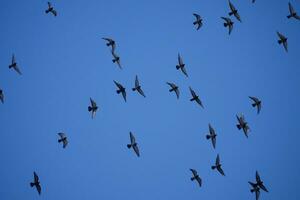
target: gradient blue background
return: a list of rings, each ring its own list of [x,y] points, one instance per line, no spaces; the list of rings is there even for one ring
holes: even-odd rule
[[[176,199],[256,199],[247,182],[255,178],[255,170],[259,171],[261,176],[270,192],[261,194],[261,199],[281,200],[285,199],[296,200],[300,198],[299,189],[299,141],[300,137],[298,123],[300,70],[299,50],[300,21],[288,20],[288,1],[267,1],[259,0],[253,5],[250,0],[233,2],[240,12],[243,22],[236,22],[230,37],[220,17],[227,15],[229,9],[227,0],[195,0],[169,1],[165,0],[145,1],[101,0],[51,1],[58,12],[57,18],[45,14],[47,1],[2,0],[0,10],[0,56],[0,87],[4,90],[5,102],[0,108],[1,133],[0,148],[0,199],[71,199],[75,200],[90,199],[153,199],[157,200]],[[121,57],[123,71],[111,62],[112,56],[101,37],[113,37],[117,43],[117,52]],[[242,132],[237,130],[235,115],[243,112],[252,130],[247,140]],[[141,157],[137,158],[126,146],[129,141],[129,130],[134,133],[140,146]],[[211,142],[205,139],[209,122],[218,134],[216,151],[212,147]],[[29,186],[34,169],[40,177],[42,188],[42,196]],[[178,51],[182,55],[190,77],[186,78],[183,74],[175,69]],[[127,104],[115,91],[113,80],[119,81],[127,88],[128,96]],[[189,101],[190,95],[187,86],[192,86],[202,99],[205,109]],[[249,94],[261,98],[263,102],[261,114],[257,115],[248,98]],[[210,169],[215,160],[218,152],[224,165],[225,177]],[[90,96],[98,103],[100,109],[93,121],[87,110]],[[143,97],[131,91],[136,73],[148,98]],[[165,81],[176,82],[182,91],[179,101],[169,91]],[[190,181],[191,173],[188,168],[196,168],[203,180],[203,188]],[[277,42],[277,30],[288,36],[289,54]],[[22,73],[22,77],[7,68],[14,52]],[[203,17],[204,25],[199,31],[194,30],[192,12],[198,13]],[[65,150],[57,141],[60,130],[69,136],[69,145]],[[294,6],[300,13],[300,1],[292,0]]]

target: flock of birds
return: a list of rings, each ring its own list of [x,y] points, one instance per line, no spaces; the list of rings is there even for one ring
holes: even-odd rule
[[[260,195],[261,190],[268,192],[268,191],[260,177],[258,171],[256,171],[255,178],[255,182],[248,181],[251,187],[251,193],[255,192],[256,200],[258,200]],[[120,58],[116,52],[116,42],[110,38],[101,38],[106,41],[106,45],[110,47],[110,51],[113,57],[112,62],[117,64],[120,69],[122,69]],[[237,128],[243,132],[247,138],[250,130],[249,126],[243,115],[236,115],[237,121]],[[128,149],[132,148],[137,156],[140,156],[139,148],[134,135],[131,131],[129,135],[131,143],[127,144]],[[217,135],[213,127],[209,123],[209,132],[206,136],[206,140],[211,140],[213,148],[216,149],[216,139]],[[235,7],[230,0],[228,0],[230,9],[229,16],[233,16],[240,22],[242,22],[239,12]],[[188,74],[184,63],[180,54],[178,54],[178,63],[175,68],[180,71],[188,78]],[[219,154],[217,154],[215,164],[210,168],[213,170],[217,170],[221,175],[225,176],[222,166]],[[114,81],[117,88],[116,93],[121,95],[126,103],[126,88],[121,83]],[[190,86],[189,88],[191,95],[190,101],[195,101],[200,107],[204,108],[203,104],[200,98]],[[87,110],[91,113],[91,117],[94,118],[98,109],[97,103],[90,97],[90,105]],[[252,106],[257,108],[257,114],[260,114],[262,104],[261,100],[253,96],[248,96],[252,101]],[[135,78],[135,84],[131,91],[136,91],[145,98],[146,96],[139,82],[138,75]],[[30,184],[31,187],[35,187],[40,195],[41,193],[41,186],[38,175],[34,171],[34,180]],[[232,31],[234,23],[230,17],[221,17],[224,21],[224,27],[228,28],[230,35]],[[276,32],[279,38],[278,43],[283,45],[284,49],[288,52],[288,46],[287,37],[280,33]],[[191,181],[197,181],[200,187],[202,186],[202,180],[196,169],[189,169],[192,173]],[[167,82],[170,88],[168,92],[174,92],[178,100],[180,95],[179,87],[175,83]],[[290,2],[288,4],[289,12],[288,19],[292,18],[300,20],[300,16],[296,12]],[[196,19],[193,23],[198,31],[203,26],[203,20],[199,14],[193,13]],[[14,69],[20,76],[22,74],[16,61],[15,55],[13,54],[9,69]],[[62,143],[64,148],[66,148],[68,144],[68,139],[65,133],[58,133],[59,138],[57,143]],[[57,12],[49,1],[48,3],[48,7],[45,12],[46,14],[50,13],[54,16],[57,17]],[[3,104],[4,102],[4,93],[2,89],[0,89],[0,99]],[[253,4],[256,0],[252,0]]]

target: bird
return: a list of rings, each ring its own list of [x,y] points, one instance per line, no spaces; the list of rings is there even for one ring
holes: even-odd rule
[[[233,28],[233,25],[234,23],[230,18],[226,17],[221,17],[224,21],[225,19],[224,27],[228,27],[229,31],[229,35],[230,35]]]
[[[138,78],[138,77],[136,74],[135,81],[135,85],[133,89],[132,87],[132,91],[138,91],[138,93],[139,93],[144,97],[146,97],[140,85]]]
[[[106,45],[109,47],[110,45],[111,47],[111,51],[114,52],[116,47],[116,43],[113,39],[109,38],[102,38],[102,39],[107,41]]]
[[[235,16],[237,20],[241,22],[241,19],[239,14],[238,11],[231,2],[230,0],[227,2],[229,2],[229,6],[231,11],[229,12],[229,16],[234,15]]]
[[[258,200],[260,195],[260,189],[257,184],[253,183],[249,181],[248,182],[252,187],[252,189],[250,189],[251,193],[255,192],[256,198],[256,200]]]
[[[198,30],[202,27],[203,23],[202,21],[203,21],[200,15],[195,13],[192,14],[196,17],[196,21],[193,22],[193,24],[197,26],[196,29]]]
[[[289,39],[282,34],[277,31],[277,34],[279,38],[278,42],[279,44],[283,44],[284,48],[286,51],[287,53],[288,51],[288,44],[287,39]]]
[[[118,66],[121,70],[122,68],[120,61],[120,57],[113,51],[111,51],[113,57],[112,61],[113,63],[117,63]]]
[[[17,62],[15,60],[15,56],[13,53],[12,58],[12,60],[10,65],[9,66],[10,70],[12,67],[19,75],[23,75],[22,74],[19,68],[18,67]]]
[[[289,4],[289,10],[290,14],[286,17],[289,19],[293,17],[294,18],[298,20],[300,20],[300,16],[298,16],[291,3],[289,1],[288,6]]]
[[[214,150],[216,146],[216,139],[217,133],[216,135],[215,131],[211,125],[210,123],[209,126],[209,134],[206,135],[206,138],[207,140],[211,139]]]
[[[56,18],[57,14],[57,11],[55,10],[54,9],[50,2],[48,2],[48,8],[45,12],[47,15],[50,11]]]
[[[185,64],[183,62],[182,58],[178,52],[178,65],[176,65],[176,69],[178,70],[181,69],[181,70],[186,77],[188,77],[188,76],[187,72],[185,68]]]
[[[131,131],[130,133],[130,144],[127,144],[127,148],[130,149],[132,147],[137,156],[140,157],[139,149],[137,145],[136,140],[133,134],[132,133]]]
[[[217,155],[217,159],[216,157],[215,165],[210,168],[214,169],[212,170],[217,169],[221,175],[225,176],[225,174],[222,168],[221,169],[222,166],[220,162],[220,158],[218,153]]]
[[[30,183],[30,186],[33,187],[35,186],[40,196],[41,192],[41,187],[38,175],[37,176],[36,172],[34,172],[34,181]]]
[[[118,90],[116,90],[117,94],[122,93],[122,95],[126,103],[126,88],[125,88],[119,83],[115,81],[114,82],[115,84],[118,88]]]
[[[259,114],[261,109],[261,102],[257,97],[249,96],[249,98],[253,101],[252,105],[253,107],[257,107],[257,114]]]
[[[260,177],[258,171],[256,171],[256,183],[258,187],[266,192],[268,192],[267,188],[264,186],[263,182]]]
[[[68,144],[68,140],[65,134],[65,133],[60,132],[60,133],[57,134],[60,136],[60,139],[58,139],[58,143],[62,143],[61,142],[63,143],[63,148],[67,148],[66,147]]]
[[[168,90],[170,91],[168,92],[173,92],[173,90],[176,94],[178,100],[179,98],[180,92],[179,91],[179,87],[173,83],[167,82],[166,83],[172,88]]]
[[[90,106],[88,106],[88,111],[92,113],[91,114],[92,118],[94,118],[97,110],[98,108],[98,107],[95,101],[91,98],[90,99]]]
[[[2,89],[0,89],[0,100],[3,104],[4,102],[4,94]]]
[[[190,169],[191,173],[192,171],[193,177],[191,177],[191,181],[192,181],[196,180],[198,183],[200,188],[202,185],[202,180],[195,169]]]
[[[192,96],[193,97],[189,100],[191,101],[195,101],[203,108],[204,108],[203,104],[199,97],[191,87],[189,87],[190,92]]]
[[[248,138],[248,133],[250,130],[250,129],[247,122],[246,123],[245,119],[243,115],[237,116],[239,115],[236,115],[238,122],[238,124],[236,125],[239,130],[242,129],[243,129],[243,131],[246,137]]]

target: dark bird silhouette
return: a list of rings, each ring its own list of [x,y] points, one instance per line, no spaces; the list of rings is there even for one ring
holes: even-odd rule
[[[0,89],[0,99],[3,104],[4,102],[4,94],[2,89]]]
[[[238,116],[237,114],[236,116],[238,121],[237,128],[240,129],[238,130],[243,129],[243,131],[246,137],[248,138],[248,133],[250,130],[250,129],[247,122],[246,123],[245,119],[243,115]]]
[[[249,98],[253,101],[252,105],[253,107],[257,107],[257,114],[259,114],[261,109],[261,101],[256,97],[249,96]]]
[[[232,1],[227,1],[229,2],[229,6],[231,11],[229,12],[229,16],[234,15],[235,16],[237,20],[241,22],[241,19],[239,14],[238,11],[231,2]]]
[[[209,126],[209,133],[210,134],[206,135],[207,140],[211,139],[214,150],[216,146],[216,139],[217,133],[216,135],[215,131],[211,125],[210,123]]]
[[[258,187],[266,192],[268,192],[267,188],[264,186],[263,182],[260,177],[258,171],[256,171],[256,183]]]
[[[111,51],[113,57],[112,61],[113,63],[117,63],[118,66],[121,70],[122,68],[120,61],[120,57],[113,51]]]
[[[202,180],[195,169],[190,169],[191,173],[192,171],[193,177],[191,177],[191,181],[192,181],[196,180],[198,183],[200,188],[202,185]]]
[[[139,149],[137,145],[136,140],[133,134],[132,133],[131,131],[130,133],[130,144],[127,144],[128,149],[130,149],[132,147],[137,156],[140,157]]]
[[[57,11],[55,10],[54,9],[50,2],[48,2],[48,9],[45,11],[47,15],[49,12],[52,13],[56,18],[57,14]]]
[[[138,93],[139,93],[144,97],[146,97],[140,85],[138,78],[138,77],[136,74],[135,80],[135,84],[134,88],[131,89],[134,91],[138,91]]]
[[[256,0],[252,0],[252,3],[255,3]]]
[[[298,19],[296,20],[300,20],[300,16],[298,16],[291,3],[290,2],[288,3],[289,7],[289,11],[290,13],[287,17],[288,19],[293,18]]]
[[[114,82],[115,84],[118,88],[118,90],[116,90],[117,94],[121,93],[126,103],[126,89],[119,83],[115,81]]]
[[[225,176],[225,174],[222,168],[221,169],[222,166],[220,162],[220,158],[218,153],[217,155],[217,159],[216,157],[215,165],[210,168],[214,169],[212,170],[217,169],[220,174],[224,176]]]
[[[229,18],[225,17],[221,17],[224,21],[225,19],[224,27],[228,27],[229,31],[229,35],[230,35],[233,28],[233,26],[234,22]]]
[[[62,143],[61,142],[63,143],[63,148],[67,148],[66,147],[68,144],[68,140],[65,134],[65,133],[60,132],[60,133],[57,134],[60,136],[60,139],[58,139],[58,143]]]
[[[251,193],[255,192],[256,198],[256,200],[258,200],[260,195],[260,189],[257,184],[253,183],[249,181],[248,183],[251,185],[252,189],[250,189]]]
[[[38,174],[37,176],[36,172],[34,172],[34,181],[30,183],[30,186],[33,187],[35,186],[40,196],[41,192],[41,185],[40,184]]]
[[[287,39],[289,39],[282,34],[277,31],[277,34],[279,38],[278,42],[279,44],[283,44],[284,48],[286,51],[287,53],[288,51],[288,44]]]
[[[110,45],[111,47],[111,51],[114,52],[116,47],[116,43],[113,39],[109,38],[102,38],[102,39],[107,41],[106,45],[109,47]]]
[[[92,113],[91,114],[92,118],[94,118],[96,114],[96,112],[98,108],[98,107],[95,101],[91,98],[90,99],[90,106],[88,106],[88,111]]]
[[[197,26],[196,29],[198,30],[202,27],[203,23],[202,21],[203,21],[200,15],[199,15],[195,13],[192,14],[196,17],[196,20],[192,23]]]
[[[176,65],[176,69],[179,70],[180,69],[185,76],[188,77],[188,76],[187,72],[185,68],[185,64],[183,62],[182,58],[178,52],[178,64]]]
[[[23,75],[22,74],[19,68],[18,67],[17,63],[15,59],[15,55],[13,53],[12,58],[12,60],[10,65],[9,66],[10,70],[12,67],[19,75]]]
[[[171,83],[167,82],[167,84],[172,88],[168,90],[170,91],[168,92],[173,92],[173,90],[176,94],[178,100],[179,98],[180,92],[179,91],[179,87],[173,83]]]
[[[203,108],[204,108],[203,104],[199,97],[191,87],[189,87],[190,92],[192,96],[193,97],[189,100],[191,101],[195,101]]]

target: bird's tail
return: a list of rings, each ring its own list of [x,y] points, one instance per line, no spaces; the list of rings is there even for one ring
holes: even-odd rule
[[[210,168],[214,170],[216,167],[217,166],[213,166]]]
[[[176,65],[176,68],[177,70],[181,68],[180,67],[179,65]]]
[[[257,105],[254,103],[251,105],[254,107]]]
[[[191,181],[194,181],[195,179],[195,177],[193,177],[192,176]]]
[[[283,42],[280,40],[278,40],[278,43],[281,44]]]
[[[132,91],[135,91],[136,89],[137,88],[132,88]]]
[[[133,146],[131,144],[127,144],[127,148],[129,149]]]
[[[35,184],[31,182],[30,185],[32,188]]]
[[[237,127],[240,131],[241,128],[241,125],[238,124]]]
[[[229,25],[226,23],[224,23],[224,27],[227,27]]]
[[[116,91],[118,95],[121,91],[119,90],[118,90]]]
[[[287,17],[289,20],[292,16],[293,15],[288,15]]]
[[[92,108],[91,106],[88,106],[88,110],[89,112],[93,109]]]
[[[210,135],[206,135],[206,139],[210,139],[212,137]]]

